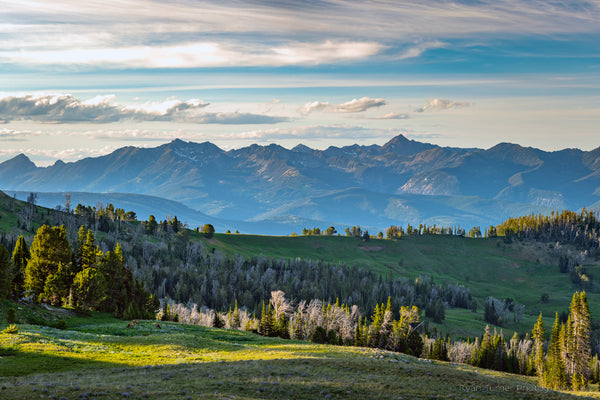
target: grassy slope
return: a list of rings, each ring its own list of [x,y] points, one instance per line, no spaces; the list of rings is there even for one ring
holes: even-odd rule
[[[569,275],[558,273],[557,260],[550,256],[550,244],[516,242],[511,244],[505,244],[502,239],[473,239],[450,236],[417,236],[405,237],[398,241],[373,239],[367,242],[354,238],[319,236],[279,237],[227,234],[218,234],[212,239],[207,241],[206,245],[229,254],[238,253],[247,256],[261,254],[272,257],[319,259],[334,263],[343,262],[349,265],[375,271],[385,276],[415,278],[421,275],[429,275],[438,283],[458,283],[468,287],[480,304],[477,314],[464,310],[448,310],[445,326],[437,328],[459,335],[480,335],[485,325],[483,321],[483,304],[488,295],[502,299],[510,297],[526,306],[526,312],[520,324],[509,325],[506,330],[529,331],[541,310],[549,327],[553,322],[554,312],[568,309],[572,295],[578,288],[570,282]],[[597,284],[588,294],[592,317],[600,318],[600,291]],[[600,264],[598,260],[588,259],[586,267],[593,276],[600,277]],[[549,293],[549,303],[540,303],[542,293]]]
[[[535,379],[477,369],[469,366],[421,360],[405,355],[370,349],[332,346],[261,337],[250,333],[161,322],[161,329],[156,328],[155,321],[142,321],[132,329],[126,328],[127,322],[116,320],[104,315],[96,315],[95,319],[60,315],[65,317],[69,326],[65,331],[33,325],[19,325],[19,334],[0,334],[0,397],[14,399],[49,398],[81,399],[90,397],[104,399],[123,398],[168,399],[230,398],[253,399],[259,398],[352,399],[376,398],[381,399],[477,398],[496,399],[569,399],[571,395],[541,390],[535,386]],[[34,311],[22,307],[17,316],[25,317]],[[37,311],[49,318],[48,311]]]

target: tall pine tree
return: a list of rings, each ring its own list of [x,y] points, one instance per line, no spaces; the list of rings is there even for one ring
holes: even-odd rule
[[[549,347],[548,347],[546,367],[546,376],[544,380],[546,386],[552,389],[559,390],[567,388],[567,381],[564,361],[561,355],[561,340],[560,336],[561,326],[558,313],[556,313],[553,327],[551,333],[551,337]]]
[[[544,377],[545,379],[545,365],[544,350],[545,334],[545,330],[542,317],[542,313],[541,312],[532,331],[533,347],[533,363],[538,377],[542,386],[545,386]]]
[[[25,271],[30,255],[27,245],[23,236],[18,236],[12,255],[13,272],[12,295],[16,298],[20,298],[23,292],[25,279]]]
[[[585,291],[580,293],[576,292],[573,297],[570,308],[570,313],[572,317],[573,324],[572,335],[573,335],[574,351],[573,357],[574,361],[573,365],[574,369],[572,378],[571,378],[573,389],[578,390],[585,388],[588,384],[590,373],[591,347],[590,342],[590,336],[591,330],[589,308]]]
[[[12,263],[8,251],[4,245],[0,244],[0,299],[6,298],[10,295],[11,291],[12,283]]]
[[[50,275],[57,275],[61,264],[63,268],[71,264],[71,248],[67,238],[66,228],[64,226],[58,227],[50,227],[47,225],[42,225],[38,230],[33,240],[30,251],[31,255],[25,271],[25,289],[31,291],[35,296],[37,300],[49,300],[47,291],[45,291],[46,281]],[[60,293],[53,293],[58,296]]]

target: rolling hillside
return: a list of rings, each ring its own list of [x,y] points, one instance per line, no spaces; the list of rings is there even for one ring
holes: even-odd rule
[[[456,335],[476,336],[481,333],[486,324],[483,320],[483,305],[488,295],[503,299],[509,297],[526,306],[525,314],[521,323],[507,325],[506,330],[529,331],[540,311],[545,315],[548,325],[552,324],[554,312],[566,310],[573,293],[580,288],[571,282],[568,275],[559,272],[557,258],[550,249],[553,245],[533,242],[515,242],[507,245],[502,238],[486,239],[474,239],[452,236],[427,235],[405,237],[398,241],[372,239],[368,243],[356,238],[319,236],[281,237],[218,234],[206,243],[226,254],[240,254],[246,256],[259,254],[274,258],[301,258],[327,261],[333,263],[343,263],[353,267],[376,271],[385,277],[399,277],[415,279],[421,276],[431,276],[436,283],[464,285],[479,302],[478,313],[456,309],[448,310],[445,325],[438,328]],[[592,289],[588,289],[591,313],[594,318],[600,318],[600,284],[594,282]],[[600,259],[591,257],[585,261],[586,268],[592,276],[600,276]],[[550,296],[547,303],[542,302],[541,297],[545,292]]]

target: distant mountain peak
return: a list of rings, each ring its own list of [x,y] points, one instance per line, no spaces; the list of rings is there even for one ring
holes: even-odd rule
[[[38,167],[24,154],[22,153],[13,158],[4,162],[0,164],[1,165],[5,167],[17,167],[27,169],[34,169]]]
[[[292,148],[292,151],[305,153],[308,152],[312,152],[313,150],[313,149],[303,144],[299,144]]]
[[[403,134],[399,134],[391,139],[386,143],[386,145],[390,145],[394,144],[405,143],[410,142],[410,140],[406,138]]]
[[[393,154],[409,156],[434,148],[439,147],[428,143],[424,143],[413,140],[407,139],[404,135],[400,134],[393,138],[381,147],[381,150],[385,153],[393,153]]]

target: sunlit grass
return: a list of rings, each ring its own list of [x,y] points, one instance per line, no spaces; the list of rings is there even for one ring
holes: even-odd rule
[[[468,398],[509,399],[525,398],[566,399],[569,395],[539,390],[533,378],[482,370],[469,366],[423,360],[401,354],[372,349],[323,345],[264,337],[245,332],[160,322],[160,330],[154,321],[142,321],[133,328],[128,328],[125,321],[97,322],[90,321],[63,331],[52,328],[20,324],[18,334],[0,334],[0,353],[0,397],[13,399],[52,398],[80,399],[87,398],[198,399],[202,398],[337,399],[362,399],[369,398],[392,399]]]

